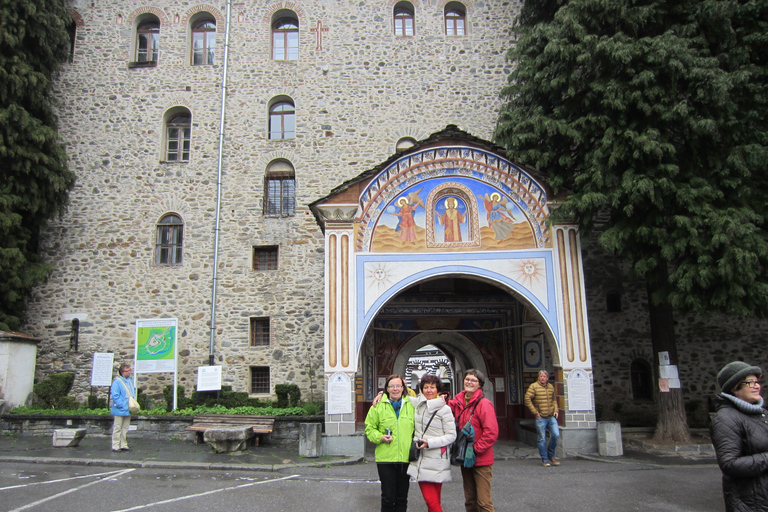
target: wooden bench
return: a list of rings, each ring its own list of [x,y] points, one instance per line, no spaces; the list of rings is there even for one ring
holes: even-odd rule
[[[259,446],[261,436],[267,435],[273,433],[275,419],[270,417],[260,416],[237,415],[205,414],[195,415],[192,425],[186,428],[186,430],[195,432],[194,440],[195,444],[200,444],[204,442],[204,432],[211,428],[244,427],[252,427],[254,435],[254,446]]]

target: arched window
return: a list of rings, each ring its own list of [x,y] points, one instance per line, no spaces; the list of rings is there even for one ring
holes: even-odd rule
[[[215,20],[207,16],[192,23],[192,55],[191,57],[192,65],[210,65],[214,64],[216,27]]]
[[[289,216],[295,214],[295,173],[293,165],[288,161],[284,159],[279,159],[270,163],[267,168],[265,184],[265,214],[271,216]]]
[[[409,148],[413,147],[416,143],[415,139],[411,137],[403,137],[397,141],[396,146],[396,151],[402,151]]]
[[[653,382],[651,368],[650,364],[644,359],[638,358],[633,360],[630,366],[630,374],[633,399],[640,400],[653,400]]]
[[[274,140],[285,139],[291,139],[295,138],[295,109],[292,101],[286,100],[281,100],[274,103],[269,110],[269,138]]]
[[[188,111],[184,110],[173,114],[168,120],[166,124],[166,149],[165,160],[171,162],[187,162],[190,158],[191,136],[191,116]]]
[[[400,2],[395,5],[393,13],[394,17],[394,27],[396,36],[414,36],[414,26],[415,22],[414,17],[414,10],[412,4],[408,2]]]
[[[466,11],[463,5],[457,2],[449,2],[445,8],[445,13],[444,17],[445,21],[445,27],[446,35],[451,36],[462,36],[466,34],[465,27]]]
[[[284,16],[276,20],[272,26],[272,48],[274,60],[298,60],[299,27],[298,20],[293,16]]]
[[[136,62],[156,62],[159,57],[159,46],[160,24],[159,20],[155,17],[147,17],[137,25],[136,34]]]
[[[157,225],[156,234],[155,263],[161,265],[182,264],[183,235],[183,224],[181,218],[174,214],[168,214],[162,218]]]

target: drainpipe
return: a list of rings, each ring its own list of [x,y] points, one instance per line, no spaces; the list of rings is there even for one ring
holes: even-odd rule
[[[226,13],[225,38],[223,58],[223,66],[221,88],[221,105],[218,149],[217,172],[217,186],[216,215],[214,237],[214,248],[213,271],[211,301],[210,337],[209,348],[209,365],[215,365],[214,353],[216,321],[216,300],[218,264],[219,254],[218,255],[222,186],[222,166],[225,120],[225,109],[227,89],[228,55],[231,18],[231,0],[227,0]]]

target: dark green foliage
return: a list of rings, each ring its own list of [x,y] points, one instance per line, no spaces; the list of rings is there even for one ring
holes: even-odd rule
[[[99,398],[95,395],[89,395],[87,398],[87,409],[103,409],[107,407],[107,400],[104,398]],[[144,407],[142,404],[142,410]]]
[[[185,397],[185,390],[184,386],[178,385],[176,386],[177,402],[177,409],[184,409],[193,406],[192,400]],[[166,410],[169,411],[173,410],[173,385],[168,385],[163,388],[163,395],[166,405]]]
[[[229,392],[224,395],[222,402],[223,406],[230,408],[248,406],[249,404],[249,397],[247,392]]]
[[[81,404],[73,397],[66,396],[59,399],[57,406],[59,410],[66,411],[71,411],[79,409]]]
[[[768,242],[765,213],[768,164],[768,2],[728,2],[720,0],[643,1],[619,0],[527,0],[515,31],[519,38],[508,54],[517,66],[501,95],[509,101],[500,114],[496,138],[508,148],[512,159],[536,167],[555,191],[569,194],[554,214],[556,220],[575,219],[585,232],[600,222],[600,244],[628,262],[637,276],[649,278],[654,302],[685,310],[729,312],[743,315],[768,313]]]
[[[69,38],[66,27],[72,21],[62,0],[5,0],[0,3],[0,276],[0,330],[15,330],[21,325],[26,299],[32,287],[45,281],[52,268],[37,255],[40,233],[47,220],[62,211],[75,178],[67,167],[65,150],[58,137],[51,97],[51,80],[67,56]]]
[[[69,392],[74,381],[75,373],[67,372],[52,375],[34,385],[33,390],[34,394],[49,408],[58,409],[63,400]]]
[[[277,384],[275,387],[275,392],[277,396],[277,400],[276,407],[281,408],[296,407],[300,404],[301,393],[299,387],[295,384]]]
[[[151,408],[151,400],[149,396],[145,394],[143,390],[137,387],[136,391],[137,395],[136,399],[139,404],[141,408],[142,412],[147,411]]]

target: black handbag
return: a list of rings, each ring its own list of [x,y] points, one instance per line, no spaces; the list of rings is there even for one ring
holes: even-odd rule
[[[410,447],[409,454],[409,462],[413,462],[418,461],[421,451],[417,445],[417,441],[413,440]],[[424,429],[422,435],[426,432],[435,416],[438,411],[435,411],[430,418],[430,419]]]
[[[451,447],[450,454],[450,463],[454,466],[463,466],[468,443],[471,441],[464,432],[463,428],[458,425],[458,420],[456,426],[457,432],[457,437]],[[469,419],[465,425],[471,424],[471,420],[477,406],[482,399],[482,397],[473,407]]]

